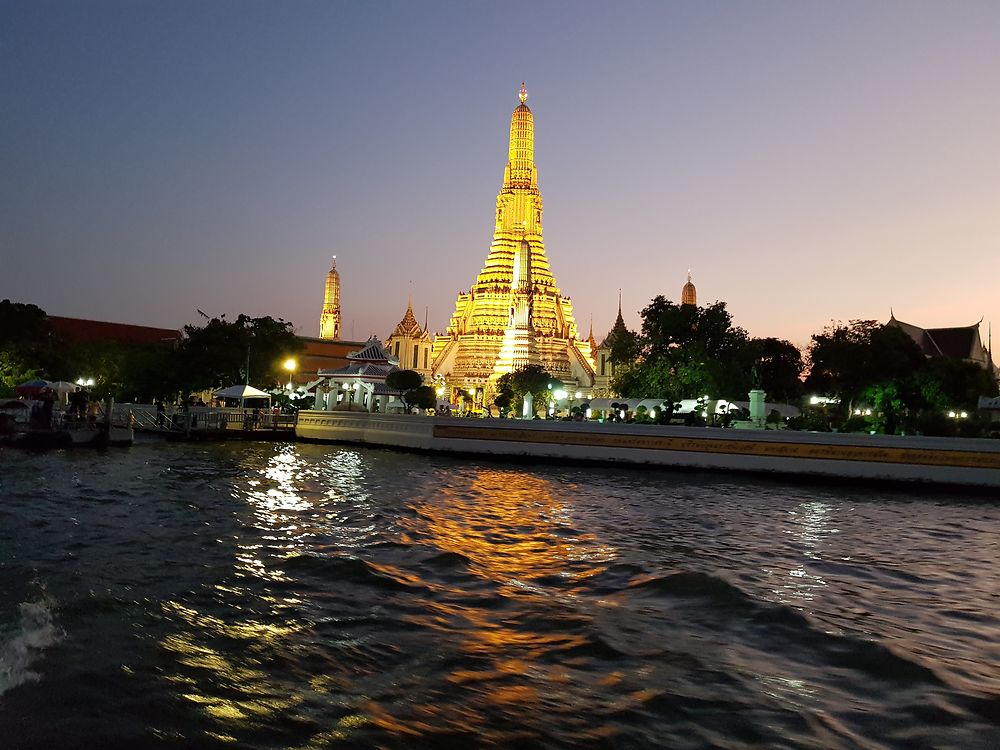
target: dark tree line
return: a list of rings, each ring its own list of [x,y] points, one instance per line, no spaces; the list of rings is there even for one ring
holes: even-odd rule
[[[240,314],[233,322],[215,317],[202,326],[185,326],[182,342],[136,343],[107,341],[78,343],[61,339],[48,320],[45,312],[36,306],[3,300],[0,304],[0,397],[13,395],[16,384],[35,377],[71,381],[83,377],[94,378],[93,394],[131,402],[170,400],[190,393],[243,383],[266,389],[276,386],[283,378],[280,362],[301,350],[303,344],[295,337],[292,323],[266,316],[256,318]]]
[[[972,362],[948,358],[926,358],[912,338],[899,328],[868,320],[835,323],[813,336],[804,361],[802,353],[790,342],[774,338],[750,338],[744,330],[734,324],[724,302],[704,306],[678,305],[658,295],[642,312],[641,332],[626,331],[614,340],[610,360],[617,365],[611,388],[624,398],[661,398],[669,402],[706,395],[731,400],[746,400],[750,388],[763,388],[769,401],[799,403],[807,392],[832,397],[837,405],[815,410],[799,421],[799,426],[811,429],[862,429],[888,433],[915,432],[930,434],[974,434],[984,428],[973,418],[979,396],[997,394],[997,382],[992,372]],[[949,421],[951,412],[966,412],[969,420],[963,424]]]
[[[789,342],[774,338],[750,338],[745,330],[733,324],[732,317],[722,301],[707,306],[679,305],[659,295],[642,312],[642,329],[640,334],[629,332],[615,340],[610,357],[617,367],[611,386],[620,395],[627,398],[661,398],[672,401],[704,395],[732,400],[745,400],[751,387],[763,387],[771,400],[786,401],[797,399],[802,393],[801,375],[803,367],[801,352]]]

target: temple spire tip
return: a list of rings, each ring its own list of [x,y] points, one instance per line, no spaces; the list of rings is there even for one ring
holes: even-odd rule
[[[527,92],[525,82],[522,82],[519,92],[519,98],[521,103],[524,104],[527,98]]]

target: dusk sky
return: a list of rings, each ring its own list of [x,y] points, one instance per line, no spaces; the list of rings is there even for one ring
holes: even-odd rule
[[[273,315],[293,322],[299,334],[316,336],[331,254],[342,277],[343,337],[387,336],[404,313],[411,284],[416,317],[440,333],[486,259],[506,156],[509,120],[523,79],[535,119],[535,153],[544,205],[544,238],[553,273],[585,336],[592,315],[598,340],[614,322],[619,286],[627,325],[639,327],[639,310],[657,293],[677,301],[689,267],[702,304],[724,299],[737,322],[755,336],[777,336],[801,345],[832,320],[897,318],[926,327],[957,325],[1000,323],[1000,2],[505,2],[61,2],[0,0],[0,297],[37,304],[51,314],[177,328],[208,315]]]

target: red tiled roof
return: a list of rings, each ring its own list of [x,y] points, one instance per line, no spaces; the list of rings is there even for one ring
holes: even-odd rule
[[[137,325],[54,316],[46,316],[56,334],[75,343],[86,343],[108,341],[135,343],[159,343],[166,342],[177,343],[182,340],[181,330],[150,327]]]

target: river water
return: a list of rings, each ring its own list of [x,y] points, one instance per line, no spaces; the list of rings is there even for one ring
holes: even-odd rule
[[[348,447],[290,444],[150,445],[105,452],[0,453],[0,747],[11,748],[237,747],[242,748],[477,748],[998,748],[1000,741],[1000,502],[901,490],[808,486],[708,473],[487,463]]]

